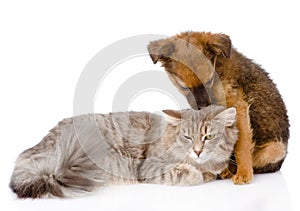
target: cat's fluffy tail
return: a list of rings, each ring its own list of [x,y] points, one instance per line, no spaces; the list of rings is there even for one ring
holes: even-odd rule
[[[99,169],[86,155],[75,136],[65,137],[64,134],[70,134],[70,131],[60,131],[60,134],[53,134],[58,131],[53,130],[44,139],[41,143],[32,148],[27,150],[21,154],[17,160],[15,169],[11,178],[10,187],[16,193],[19,198],[30,198],[53,197],[73,197],[79,194],[89,192],[100,183],[99,178]],[[68,130],[65,127],[64,130]]]

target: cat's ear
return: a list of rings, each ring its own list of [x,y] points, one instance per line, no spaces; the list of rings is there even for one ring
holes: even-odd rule
[[[181,119],[181,115],[180,111],[170,110],[162,110],[162,112],[173,118],[177,119]]]
[[[180,122],[181,118],[181,114],[180,111],[170,110],[162,110],[163,113],[167,114],[166,121],[172,124]]]
[[[225,126],[231,126],[236,123],[236,109],[233,107],[229,107],[231,108],[228,108],[216,115],[214,119],[218,121],[219,122],[224,122]]]

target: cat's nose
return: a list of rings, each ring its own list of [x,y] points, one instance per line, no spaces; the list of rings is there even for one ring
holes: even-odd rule
[[[195,154],[199,157],[202,151],[200,148],[200,150],[196,149],[194,149]]]

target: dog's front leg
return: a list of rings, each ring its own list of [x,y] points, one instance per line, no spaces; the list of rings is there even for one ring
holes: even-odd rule
[[[239,131],[239,137],[236,143],[234,151],[235,156],[237,165],[237,170],[236,175],[234,175],[232,179],[235,184],[245,184],[250,183],[253,178],[252,157],[252,151],[253,147],[252,138],[252,133],[250,120],[249,113],[249,105],[244,100],[240,99],[235,105],[237,112],[237,127]]]

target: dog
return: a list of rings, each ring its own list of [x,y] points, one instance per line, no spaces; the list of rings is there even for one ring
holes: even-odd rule
[[[269,77],[267,72],[258,65],[233,48],[230,37],[224,34],[218,33],[216,34],[208,32],[185,32],[175,36],[150,42],[147,49],[154,64],[160,61],[165,69],[170,79],[176,87],[187,99],[192,108],[196,109],[200,109],[211,104],[217,104],[229,107],[236,106],[237,114],[237,125],[239,132],[239,138],[235,146],[233,156],[234,161],[220,175],[221,179],[231,178],[235,184],[246,184],[251,182],[253,178],[253,173],[265,173],[279,171],[286,156],[289,136],[289,122],[285,104],[276,86]]]

